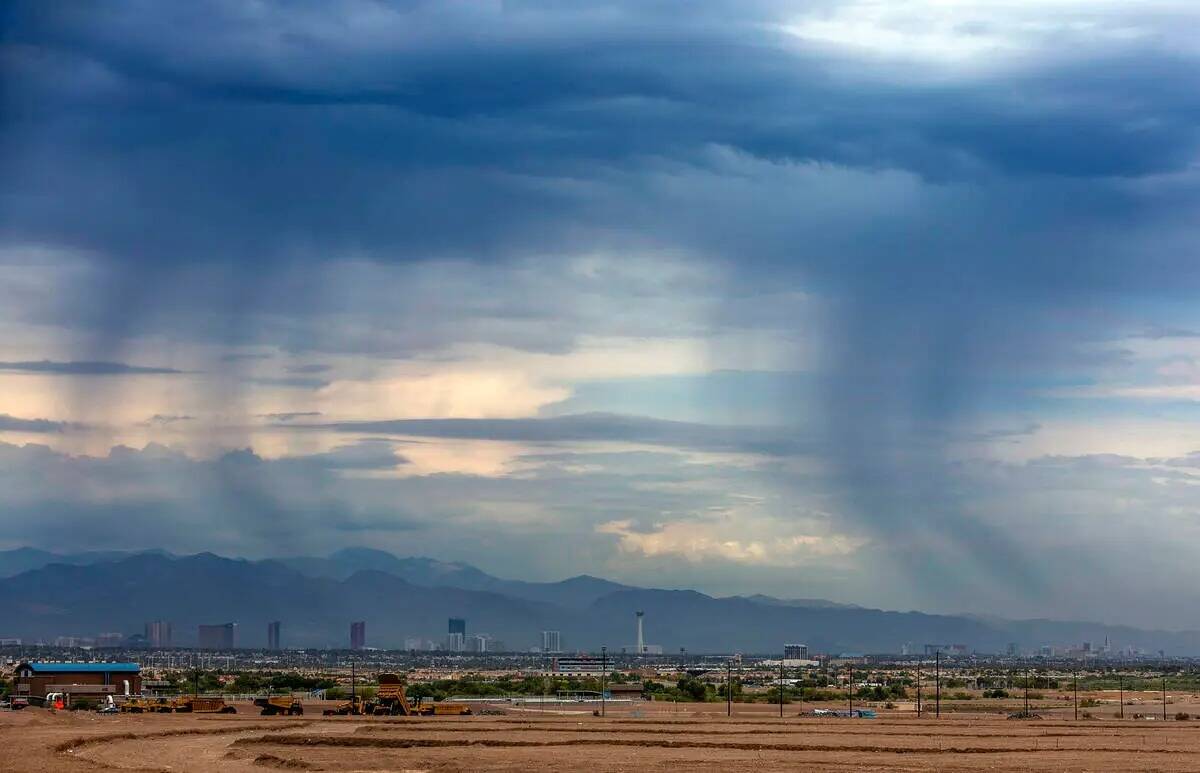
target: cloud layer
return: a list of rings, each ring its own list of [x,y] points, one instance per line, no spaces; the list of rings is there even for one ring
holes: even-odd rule
[[[150,547],[301,552],[310,533],[329,545],[388,539],[393,550],[475,560],[498,574],[551,576],[575,568],[664,584],[750,592],[799,578],[813,587],[786,595],[827,595],[932,608],[1104,616],[1126,586],[1152,591],[1130,523],[1186,538],[1192,523],[1184,461],[1200,446],[1196,233],[1200,13],[1185,2],[885,3],[867,1],[566,4],[521,0],[491,6],[373,0],[71,4],[16,0],[0,14],[0,432],[6,489],[0,520],[9,542],[101,538],[106,522],[136,522]],[[1192,596],[1141,608],[1159,625],[1200,602]],[[1052,523],[1051,540],[1030,550],[1030,528]],[[496,544],[523,559],[488,563]],[[1179,559],[1182,584],[1200,578]],[[1076,562],[1064,581],[1056,555]]]

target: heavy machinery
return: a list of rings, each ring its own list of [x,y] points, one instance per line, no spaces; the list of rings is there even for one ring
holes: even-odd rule
[[[350,715],[359,716],[370,715],[379,716],[383,715],[424,716],[434,715],[443,716],[455,716],[470,715],[472,711],[469,705],[460,703],[432,702],[418,701],[415,705],[408,700],[404,683],[398,675],[390,673],[380,673],[378,677],[378,689],[374,700],[366,700],[356,697],[330,708],[324,710],[323,715]]]
[[[227,703],[223,697],[189,696],[181,696],[172,698],[162,697],[133,696],[118,705],[120,712],[133,713],[219,713],[227,714],[236,713],[236,707]]]
[[[325,708],[322,715],[329,716],[343,716],[350,715],[359,716],[373,713],[374,704],[366,701],[360,698],[356,698],[352,700],[343,702],[331,708]]]
[[[396,674],[380,673],[377,680],[379,685],[376,698],[372,713],[376,715],[400,715],[411,716],[416,713],[414,709],[408,702],[404,684]]]
[[[460,703],[432,702],[426,703],[419,700],[415,706],[408,701],[403,681],[396,674],[382,673],[378,675],[378,688],[376,700],[371,713],[378,715],[402,715],[407,716],[430,715],[468,715],[472,714],[470,706]]]
[[[180,704],[177,699],[170,699],[162,697],[133,696],[120,705],[121,712],[134,713],[170,713],[175,712]]]
[[[227,714],[236,713],[236,707],[226,703],[223,697],[211,697],[191,696],[178,699],[176,703],[175,711],[195,713],[218,713]]]
[[[292,715],[300,715],[304,714],[303,705],[300,700],[290,695],[278,695],[254,699],[254,705],[261,707],[261,715],[270,716],[281,714]]]

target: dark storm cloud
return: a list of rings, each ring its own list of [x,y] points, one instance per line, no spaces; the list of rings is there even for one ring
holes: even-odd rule
[[[563,183],[657,159],[704,165],[705,148],[722,145],[770,161],[811,161],[872,169],[904,169],[935,180],[976,178],[984,171],[1018,176],[1127,177],[1185,169],[1196,147],[1198,105],[1195,62],[1151,48],[1088,51],[1081,61],[1040,60],[1018,73],[932,83],[887,79],[774,28],[798,9],[774,4],[718,4],[701,11],[635,3],[600,13],[588,8],[521,3],[452,13],[436,4],[372,3],[264,4],[255,14],[233,3],[74,5],[17,2],[8,11],[6,104],[13,117],[3,135],[12,195],[4,230],[15,238],[51,238],[151,261],[312,255],[324,250],[367,251],[376,259],[404,260],[441,253],[506,253],[570,240],[583,227],[603,232],[589,192]]]
[[[272,355],[263,353],[229,353],[221,356],[220,359],[223,362],[233,363],[238,362],[248,362],[266,360],[272,359]]]
[[[79,361],[59,362],[43,360],[35,361],[0,362],[0,371],[27,373],[62,375],[106,376],[111,375],[165,374],[180,374],[184,371],[171,368],[138,366],[117,362],[91,361]]]
[[[327,386],[330,382],[323,379],[304,376],[285,376],[281,377],[259,377],[248,379],[249,383],[265,386],[273,386],[291,388],[315,390]]]
[[[286,368],[288,373],[297,374],[315,374],[324,373],[332,370],[332,366],[327,364],[308,364],[310,365],[290,366]]]
[[[797,429],[774,427],[746,427],[722,426],[602,413],[592,413],[543,418],[503,419],[417,419],[339,423],[324,426],[340,432],[387,434],[406,436],[547,443],[570,442],[614,442],[641,443],[699,450],[755,453],[776,456],[795,455],[814,448]]]
[[[16,539],[32,544],[109,542],[115,522],[136,533],[149,544],[210,546],[245,541],[269,552],[276,546],[308,544],[305,534],[317,530],[328,536],[344,532],[360,533],[366,528],[378,533],[408,531],[420,525],[369,482],[342,480],[342,471],[385,469],[399,459],[380,443],[363,450],[351,445],[313,456],[268,461],[248,450],[233,451],[211,460],[195,460],[155,443],[140,449],[116,446],[104,457],[68,456],[42,446],[0,444],[0,482],[8,493],[4,508],[21,533]],[[92,496],[103,487],[111,496]],[[18,492],[16,482],[25,481]]]
[[[184,422],[190,422],[195,420],[195,416],[185,415],[173,415],[155,414],[142,424],[149,426],[157,425],[162,426]]]
[[[361,441],[355,444],[337,447],[331,451],[284,460],[295,464],[310,465],[327,470],[359,471],[380,470],[390,470],[404,464],[408,464],[409,460],[395,451],[390,442],[375,440],[373,441]]]
[[[143,334],[236,347],[393,357],[481,342],[542,352],[568,353],[582,334],[705,337],[727,330],[803,331],[821,340],[813,395],[776,397],[805,433],[608,416],[341,424],[338,431],[543,442],[622,441],[783,457],[813,450],[831,467],[830,508],[877,536],[913,538],[890,559],[933,589],[972,574],[1031,594],[1047,587],[1021,547],[1028,532],[977,514],[977,498],[948,459],[964,420],[998,404],[1006,413],[1047,381],[1085,382],[1127,355],[1098,343],[1141,330],[1184,331],[1161,300],[1190,304],[1199,286],[1194,219],[1200,195],[1194,172],[1200,102],[1191,19],[1156,16],[1141,7],[1077,17],[1035,10],[1020,30],[1063,23],[1014,66],[933,68],[856,56],[789,36],[776,26],[804,13],[835,14],[845,3],[572,4],[524,2],[483,5],[365,2],[52,3],[34,0],[0,4],[0,246],[45,245],[87,262],[92,272],[61,284],[29,313],[36,321],[96,343],[87,363],[8,363],[10,371],[94,375],[176,372],[121,364],[123,340]],[[665,251],[730,269],[693,325],[665,315],[629,322],[646,296],[555,271],[554,257],[530,267],[524,257],[612,253],[652,263]],[[231,514],[286,511],[246,478],[263,460],[234,457],[204,470]],[[270,355],[232,353],[223,356],[241,386],[323,387],[315,372],[268,375],[238,370]],[[829,316],[819,327],[791,304],[759,304],[763,291],[783,288],[821,297]],[[286,501],[308,514],[334,512],[344,489],[333,485],[315,501]],[[386,273],[452,257],[454,274]],[[1070,28],[1105,31],[1116,33],[1073,46]],[[378,270],[347,278],[350,259]],[[589,315],[577,311],[599,296],[607,303]]]
[[[288,422],[296,419],[317,417],[323,415],[319,411],[297,411],[295,412],[287,412],[260,414],[257,417],[279,422]]]
[[[15,417],[7,414],[0,414],[0,432],[56,433],[62,432],[70,426],[68,423],[43,419],[27,419]]]

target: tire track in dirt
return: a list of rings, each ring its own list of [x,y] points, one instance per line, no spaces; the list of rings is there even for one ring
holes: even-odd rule
[[[1052,753],[1073,755],[1081,753],[1155,754],[1162,755],[1195,754],[1195,750],[1116,747],[1044,748],[942,745],[925,747],[816,744],[762,744],[747,742],[716,742],[663,739],[634,740],[628,739],[570,739],[535,741],[486,738],[475,739],[385,738],[370,738],[354,735],[337,737],[290,734],[269,734],[253,738],[237,739],[232,746],[270,745],[311,747],[377,749],[440,748],[539,748],[597,746],[609,746],[678,749],[705,749],[751,751],[812,752],[859,752],[905,754],[1007,754]]]
[[[744,730],[681,729],[677,726],[667,727],[648,726],[614,729],[594,726],[525,724],[502,727],[449,725],[426,725],[417,720],[409,724],[398,723],[361,725],[353,733],[366,735],[405,732],[516,733],[629,734],[680,734],[702,736],[744,735]],[[754,735],[813,735],[913,737],[927,735],[916,728],[909,730],[849,730],[829,724],[823,725],[810,724],[781,728],[777,725],[771,728],[755,729]],[[959,732],[945,733],[941,737],[959,739],[973,738],[978,739],[996,738],[1015,739],[1060,738],[1087,738],[1096,735],[1089,726],[1072,732],[1057,732],[1035,731],[1024,733],[1005,732],[1000,729],[990,732]],[[1156,728],[1156,736],[1161,737],[1174,731],[1180,737],[1191,728]],[[1130,736],[1146,736],[1143,728],[1126,727]]]

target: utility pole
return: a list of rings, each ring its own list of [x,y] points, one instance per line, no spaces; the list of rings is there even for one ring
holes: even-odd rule
[[[853,716],[853,671],[852,664],[848,664],[849,673],[848,680],[849,711],[852,718]]]
[[[780,667],[779,690],[779,712],[780,718],[783,718],[784,710],[784,658],[781,658]]]
[[[921,669],[921,661],[918,657],[917,666],[917,677],[916,681],[917,699],[917,716],[919,720],[922,714],[921,693],[921,682],[922,678]]]
[[[1119,701],[1120,705],[1119,710],[1119,715],[1122,720],[1124,716],[1123,683],[1123,675],[1119,675],[1119,688],[1120,692],[1119,697]]]
[[[1078,673],[1076,669],[1073,675],[1074,687],[1074,695],[1073,699],[1074,711],[1074,719],[1078,721]]]
[[[1027,718],[1029,714],[1029,689],[1030,673],[1027,667],[1025,676],[1024,695],[1024,712]]]
[[[351,660],[352,669],[351,688],[351,708],[350,713],[353,714],[357,713],[356,702],[356,663],[352,655]]]
[[[606,655],[607,646],[602,646],[602,671],[601,675],[602,683],[601,697],[602,701],[601,717],[606,716],[606,684],[607,678]]]
[[[727,716],[731,717],[732,704],[731,669],[732,659],[727,660],[727,678],[726,682],[727,702]]]
[[[1165,672],[1162,678],[1162,707],[1163,721],[1167,720],[1166,686]]]
[[[940,719],[940,648],[935,651],[935,718]]]

